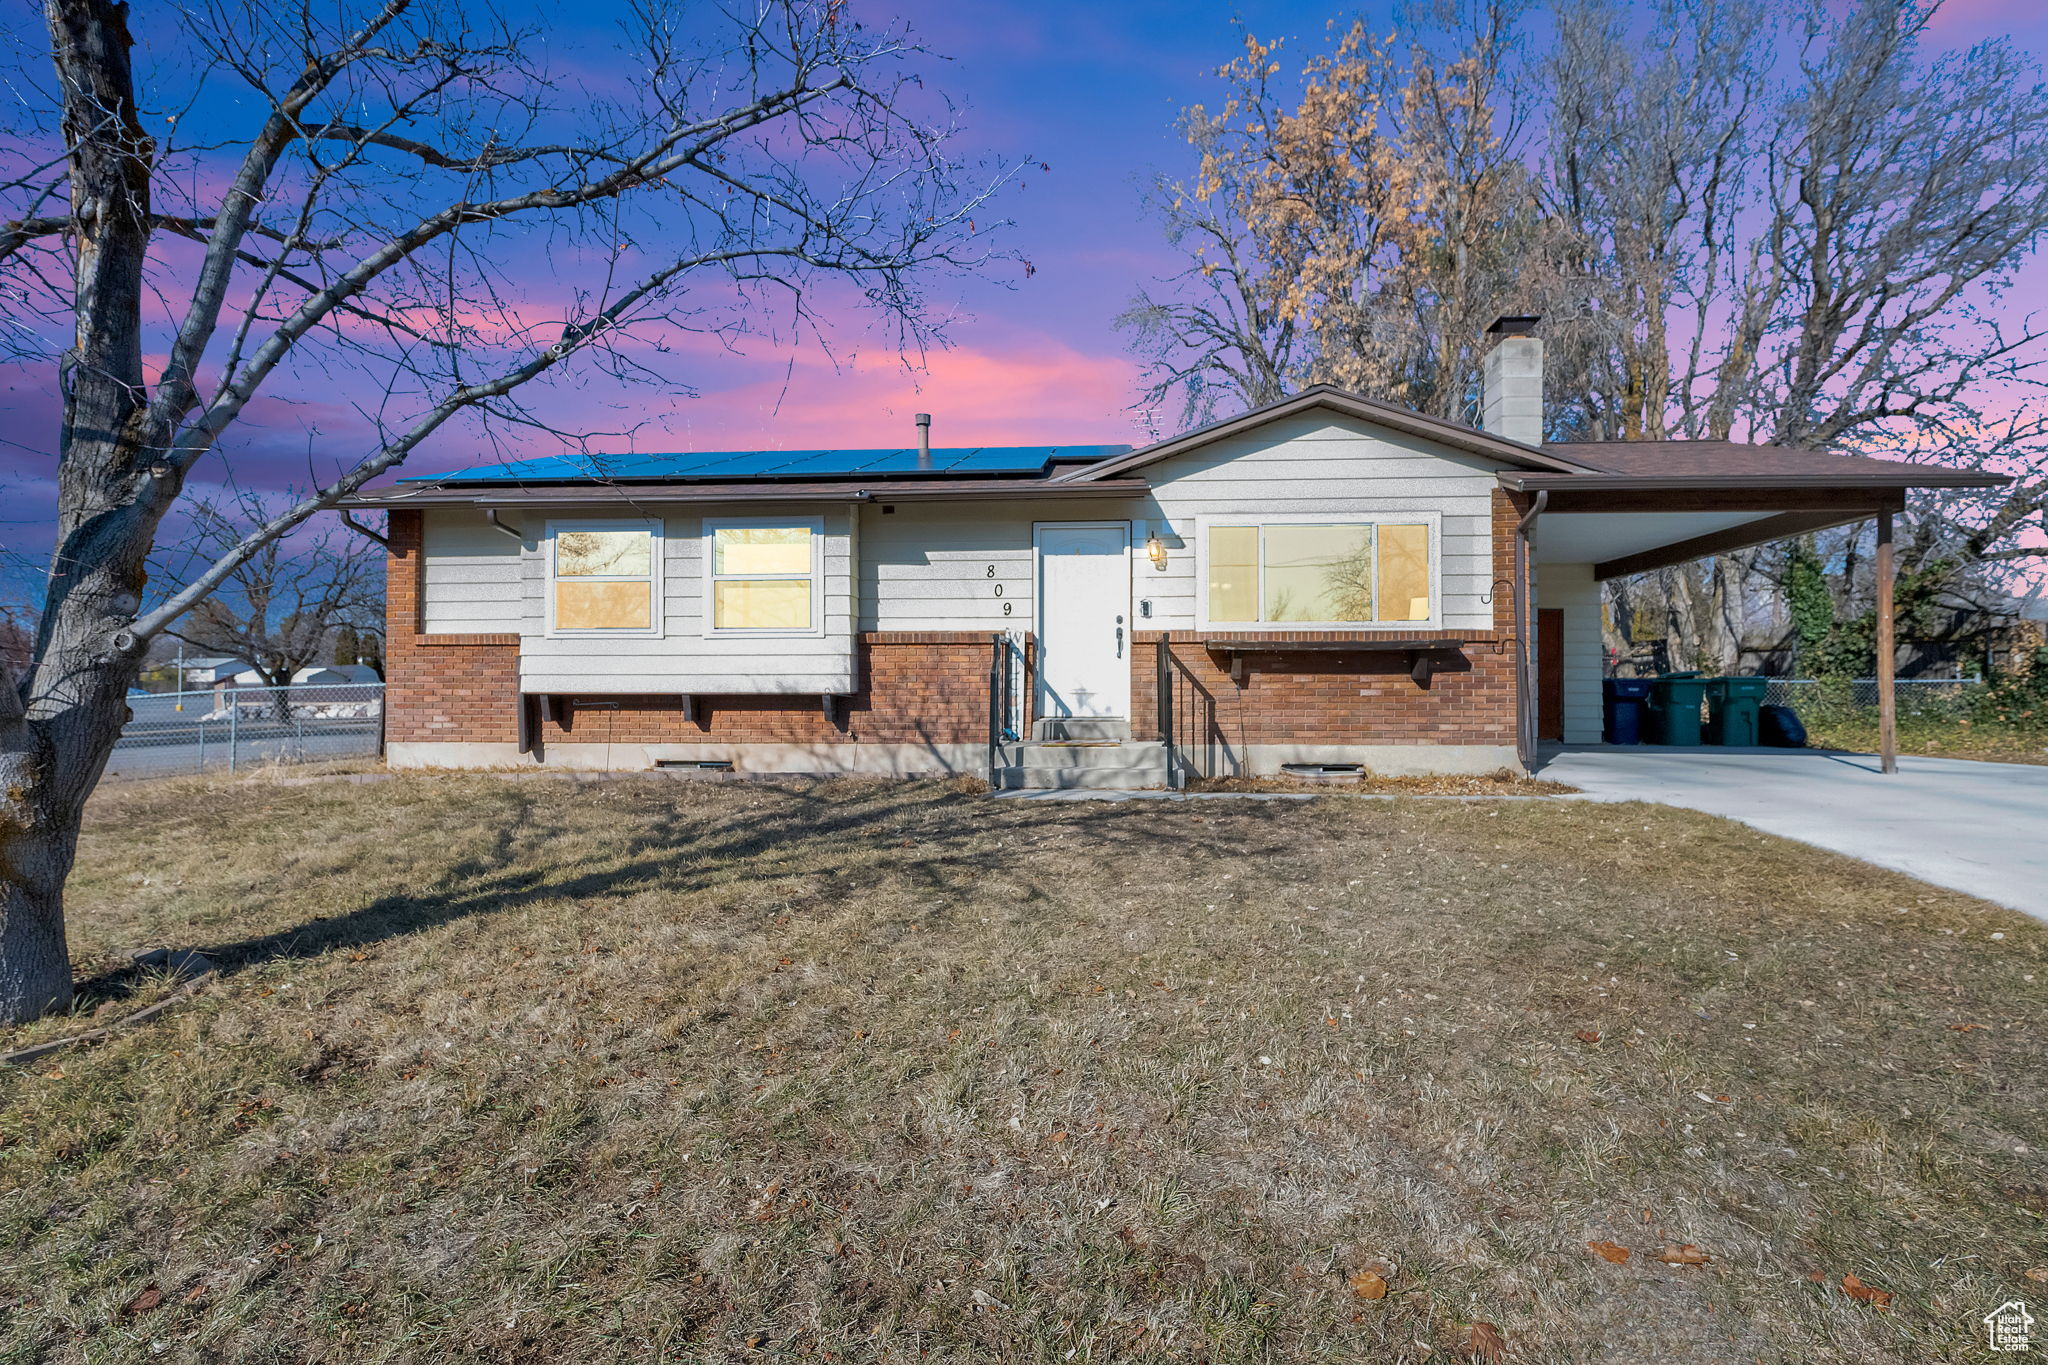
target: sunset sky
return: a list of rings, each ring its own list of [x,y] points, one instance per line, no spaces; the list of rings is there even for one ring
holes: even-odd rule
[[[895,445],[912,440],[911,412],[933,411],[936,445],[1142,441],[1136,366],[1112,323],[1136,290],[1171,270],[1173,261],[1140,199],[1149,179],[1188,165],[1173,123],[1181,106],[1217,97],[1214,68],[1239,50],[1238,21],[1264,38],[1285,37],[1296,51],[1322,45],[1332,16],[1359,12],[1277,0],[1200,4],[1174,0],[854,0],[865,18],[901,15],[946,60],[934,78],[966,104],[964,146],[1034,163],[1026,188],[1009,193],[1001,207],[1015,223],[1006,240],[1035,266],[1035,274],[952,285],[940,295],[956,306],[951,349],[929,355],[921,372],[909,372],[884,340],[849,325],[837,338],[836,358],[814,347],[730,354],[707,346],[677,372],[700,391],[695,398],[589,375],[551,390],[541,402],[546,416],[565,427],[612,430],[640,421],[639,450]],[[57,414],[50,369],[0,368],[0,528],[9,598],[28,595],[47,560]],[[300,395],[310,401],[224,452],[237,482],[280,489],[362,454],[345,393]],[[2008,33],[2034,51],[2048,50],[2048,8],[2028,0],[1953,0],[1941,21],[1940,39],[1953,47]],[[428,472],[477,462],[475,446],[457,435],[417,454],[405,472]],[[1362,11],[1377,29],[1392,30],[1391,6],[1379,3]],[[2024,289],[2008,305],[2016,313],[2035,306]]]

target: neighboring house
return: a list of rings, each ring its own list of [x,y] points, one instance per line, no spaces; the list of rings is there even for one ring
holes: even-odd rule
[[[380,682],[380,677],[372,666],[361,664],[306,665],[292,674],[293,686],[320,685],[327,686],[373,684]]]
[[[394,765],[552,764],[616,769],[723,762],[743,771],[986,772],[1011,785],[1159,785],[1172,774],[1271,774],[1290,762],[1346,762],[1389,773],[1488,771],[1528,763],[1541,739],[1597,743],[1601,725],[1601,579],[1898,510],[1909,486],[1982,486],[1994,480],[1944,468],[1722,442],[1542,445],[1541,345],[1524,320],[1504,319],[1487,362],[1484,431],[1322,387],[1142,449],[1114,446],[806,451],[540,459],[457,471],[358,495],[349,505],[389,512],[388,753]]]
[[[375,669],[368,665],[313,664],[300,667],[291,674],[291,686],[378,683],[380,679]],[[201,670],[188,666],[188,677],[207,680],[196,684],[216,688],[256,688],[273,686],[261,672],[241,661],[220,660],[217,668]],[[202,661],[212,665],[217,661]]]
[[[183,664],[181,686],[185,690],[204,690],[239,684],[235,681],[239,676],[250,672],[251,667],[246,661],[223,656],[186,659]]]

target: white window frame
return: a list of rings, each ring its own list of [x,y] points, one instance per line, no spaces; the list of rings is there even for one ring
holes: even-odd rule
[[[1445,611],[1443,591],[1442,513],[1433,511],[1366,511],[1335,509],[1317,513],[1206,515],[1196,518],[1195,587],[1199,628],[1205,631],[1286,632],[1351,631],[1389,633],[1441,630]],[[1217,622],[1210,618],[1209,585],[1209,534],[1211,527],[1310,525],[1389,525],[1427,525],[1429,534],[1429,581],[1432,615],[1424,620],[1390,621],[1268,622]],[[1262,552],[1256,598],[1263,610],[1264,594]]]
[[[702,593],[703,633],[706,638],[758,639],[775,638],[822,638],[825,634],[825,534],[823,517],[705,517],[702,527],[703,583]],[[811,584],[811,624],[806,628],[717,627],[715,611],[715,587],[721,576],[716,573],[715,536],[722,529],[791,529],[808,528],[812,535],[812,563],[808,577]],[[722,577],[741,580],[776,579],[796,582],[806,575],[730,574]]]
[[[656,639],[664,637],[664,528],[661,518],[566,518],[546,520],[544,528],[546,637],[553,639]],[[603,627],[563,628],[556,625],[556,538],[560,531],[601,531],[638,530],[650,533],[650,626],[646,628]],[[573,582],[639,581],[638,575],[577,575],[566,580]]]

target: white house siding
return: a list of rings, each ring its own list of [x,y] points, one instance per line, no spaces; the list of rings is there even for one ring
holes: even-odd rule
[[[421,618],[425,634],[503,634],[523,631],[524,606],[521,588],[521,545],[489,524],[481,511],[453,509],[431,511],[423,518]]]
[[[1129,521],[1146,511],[1140,500],[1123,498],[958,503],[890,503],[885,496],[861,509],[860,628],[865,631],[990,631],[1035,629],[1034,525],[1043,521]]]
[[[1137,595],[1152,602],[1152,617],[1140,626],[1155,629],[1190,629],[1198,626],[1195,538],[1198,517],[1314,514],[1433,512],[1441,514],[1442,630],[1489,630],[1493,628],[1492,500],[1499,463],[1433,446],[1425,441],[1342,418],[1310,414],[1281,421],[1148,467],[1141,473],[1154,484],[1150,514],[1170,526],[1168,564],[1160,571],[1141,561]]]
[[[1563,740],[1568,743],[1598,743],[1602,739],[1604,656],[1600,589],[1591,564],[1543,564],[1539,566],[1536,599],[1539,607],[1563,609]]]
[[[529,693],[734,695],[755,693],[842,694],[856,690],[853,636],[853,572],[857,531],[848,506],[781,506],[700,509],[663,515],[663,634],[659,637],[547,637],[545,526],[576,519],[572,513],[510,512],[501,518],[524,534],[523,545],[489,527],[480,514],[434,510],[424,516],[426,587],[423,617],[428,633],[519,632],[521,687]],[[708,638],[704,635],[703,523],[726,516],[782,516],[824,522],[822,637]],[[475,596],[487,593],[503,604],[489,621],[475,610]],[[500,552],[479,537],[489,537],[507,547]],[[436,557],[449,562],[437,575]]]

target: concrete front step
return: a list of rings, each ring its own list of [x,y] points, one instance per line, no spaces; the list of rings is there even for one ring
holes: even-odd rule
[[[997,770],[997,786],[1002,789],[1047,790],[1086,788],[1092,789],[1135,790],[1166,785],[1166,749],[1160,741],[1115,743],[1036,743],[1013,746],[1010,765]]]
[[[997,790],[1144,790],[1165,787],[1164,765],[1156,769],[1055,768],[1051,767],[1017,766],[997,769]]]
[[[1125,741],[1131,737],[1130,723],[1126,718],[1104,717],[1042,717],[1033,722],[1033,740],[1037,742],[1081,741]]]

